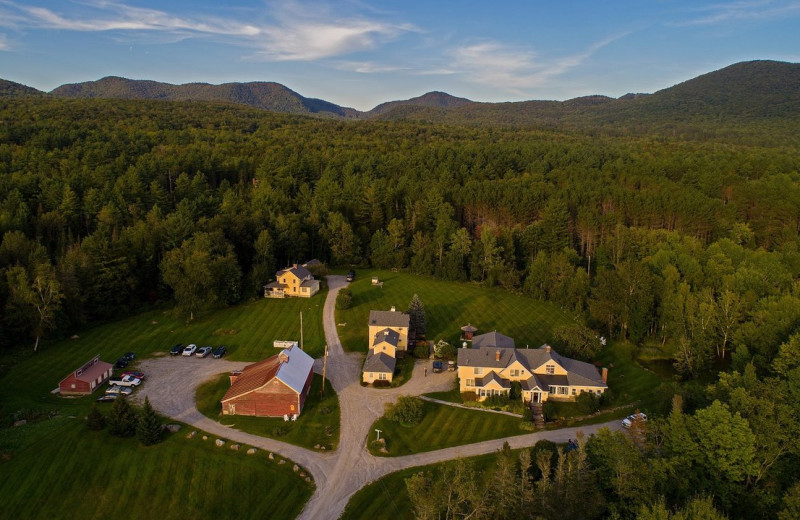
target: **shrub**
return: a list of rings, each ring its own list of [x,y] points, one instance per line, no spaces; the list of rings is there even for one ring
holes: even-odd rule
[[[86,420],[87,426],[90,430],[97,431],[102,430],[105,426],[105,420],[104,416],[100,413],[95,402],[92,406],[91,410],[88,415]]]
[[[352,305],[352,293],[349,288],[345,287],[340,289],[336,299],[336,308],[340,310],[344,310],[349,309]]]
[[[509,399],[507,395],[503,394],[504,395],[494,395],[487,398],[483,403],[485,407],[490,408],[502,408],[506,407],[509,403]]]
[[[397,402],[387,404],[385,414],[386,418],[392,421],[404,424],[415,424],[420,422],[424,415],[424,403],[416,397],[412,396],[399,396]]]
[[[428,359],[430,352],[430,350],[426,342],[421,342],[417,344],[414,350],[414,356],[419,359]]]
[[[548,402],[543,403],[542,408],[543,414],[546,420],[551,421],[556,418],[557,410],[557,405],[554,403],[548,401]]]
[[[466,391],[460,394],[463,402],[473,402],[477,401],[478,397],[474,392]]]
[[[436,357],[444,359],[454,359],[456,352],[455,347],[451,345],[447,342],[442,339],[439,339],[434,346],[434,352]]]
[[[600,408],[600,400],[594,393],[582,392],[576,399],[576,405],[578,412],[584,415],[588,415],[597,412]]]

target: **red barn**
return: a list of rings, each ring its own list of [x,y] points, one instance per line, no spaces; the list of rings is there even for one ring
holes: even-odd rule
[[[303,408],[313,375],[313,359],[297,346],[293,345],[274,356],[262,361],[247,366],[240,372],[231,373],[231,386],[221,401],[223,415],[244,415],[268,417],[278,417],[299,415]]]
[[[98,355],[70,374],[59,383],[59,391],[61,395],[89,395],[98,387],[111,377],[113,369],[113,365],[99,360],[99,355]]]

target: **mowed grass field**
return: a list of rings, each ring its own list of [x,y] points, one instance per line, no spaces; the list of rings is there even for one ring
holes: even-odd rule
[[[209,418],[229,425],[238,430],[283,441],[310,449],[319,449],[332,450],[338,446],[340,427],[340,410],[338,398],[330,382],[326,381],[324,397],[320,395],[322,380],[321,375],[315,373],[303,410],[296,421],[285,421],[281,418],[238,416],[220,416],[220,401],[230,386],[228,374],[223,374],[215,380],[206,383],[197,388],[196,397],[198,410]]]
[[[552,340],[552,331],[555,326],[570,323],[574,320],[552,304],[509,293],[499,288],[487,288],[475,284],[442,281],[431,278],[387,271],[359,270],[355,281],[350,284],[353,297],[351,309],[335,311],[341,343],[347,352],[368,352],[368,319],[370,310],[388,310],[394,305],[398,311],[405,312],[414,294],[418,294],[424,305],[426,316],[428,341],[442,338],[459,347],[460,328],[469,323],[478,328],[478,334],[496,330],[515,339],[517,347],[529,345],[533,348]],[[383,286],[372,286],[371,276],[378,276]]]
[[[246,456],[246,447],[238,451],[214,446],[213,438],[203,441],[199,435],[187,440],[185,428],[153,447],[141,447],[135,438],[121,439],[111,437],[106,431],[89,432],[81,418],[62,418],[53,420],[61,424],[0,465],[0,518],[17,519],[63,518],[77,516],[88,519],[101,519],[142,516],[163,519],[186,519],[257,518],[290,519],[297,517],[315,487],[292,472],[292,463],[279,465],[277,459],[270,462],[265,451]]]
[[[300,334],[299,314],[303,313],[305,349],[315,358],[323,353],[322,308],[327,292],[323,291],[311,299],[257,300],[202,315],[190,323],[176,317],[170,309],[154,310],[78,332],[78,338],[44,343],[36,354],[21,350],[0,372],[0,518],[64,518],[65,511],[91,518],[147,513],[163,518],[229,518],[236,517],[295,518],[311,494],[309,486],[290,470],[292,463],[275,469],[259,457],[251,458],[184,439],[173,439],[146,449],[133,439],[121,440],[88,431],[79,419],[85,416],[102,389],[91,396],[80,398],[62,398],[52,394],[60,380],[97,354],[111,364],[126,351],[134,351],[139,359],[156,355],[165,355],[173,344],[227,345],[230,359],[258,361],[279,351],[272,346],[275,339],[299,340]],[[57,418],[10,428],[12,421],[45,413]]]
[[[425,415],[421,422],[412,426],[405,426],[382,417],[372,425],[367,444],[371,453],[377,456],[400,456],[423,452],[499,438],[530,433],[520,428],[522,418],[500,414],[460,408],[423,401]],[[388,453],[383,453],[373,448],[372,443],[375,439],[375,429],[381,429],[381,438],[385,439]]]

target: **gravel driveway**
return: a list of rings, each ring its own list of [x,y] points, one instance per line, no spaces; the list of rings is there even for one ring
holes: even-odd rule
[[[236,430],[204,416],[196,410],[194,399],[197,386],[219,374],[242,368],[247,362],[232,362],[222,359],[187,357],[180,356],[149,359],[139,365],[147,375],[147,381],[137,393],[138,401],[148,396],[153,407],[160,413],[217,436],[277,453],[296,462],[311,472],[318,487],[300,515],[301,519],[334,519],[340,516],[351,496],[363,486],[389,473],[400,469],[497,451],[507,439],[512,448],[531,446],[543,438],[560,443],[576,437],[579,430],[588,435],[604,427],[619,428],[619,421],[596,425],[542,432],[483,442],[401,457],[373,457],[365,448],[371,425],[383,414],[384,405],[395,400],[399,395],[418,394],[451,389],[456,374],[446,372],[424,375],[425,362],[417,363],[409,382],[398,388],[380,390],[359,386],[363,354],[344,352],[339,341],[334,314],[335,300],[340,288],[348,285],[343,276],[327,276],[329,290],[323,309],[324,330],[329,349],[327,375],[338,394],[341,411],[341,430],[339,447],[335,452],[321,453]],[[315,371],[321,374],[322,360],[316,360]],[[222,422],[235,424],[235,417],[226,417]]]

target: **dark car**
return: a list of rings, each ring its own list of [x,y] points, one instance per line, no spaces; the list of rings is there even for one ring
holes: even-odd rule
[[[226,353],[227,350],[225,345],[219,345],[213,352],[213,357],[218,359],[219,358],[223,357]]]
[[[115,366],[118,368],[124,368],[128,366],[129,362],[127,358],[123,356],[124,357],[119,358],[116,363]]]
[[[346,281],[351,282],[355,279],[356,275],[355,271],[353,270],[352,270],[348,272],[346,276]]]
[[[434,361],[432,365],[434,373],[438,373],[442,372],[443,366],[443,362],[441,361]]]
[[[184,348],[184,344],[179,343],[175,345],[170,349],[170,355],[176,356],[181,354]]]
[[[116,394],[106,394],[97,398],[97,402],[111,402],[117,399],[118,395]]]
[[[123,358],[127,360],[129,362],[133,361],[135,358],[135,354],[132,352],[126,352],[123,356]]]

